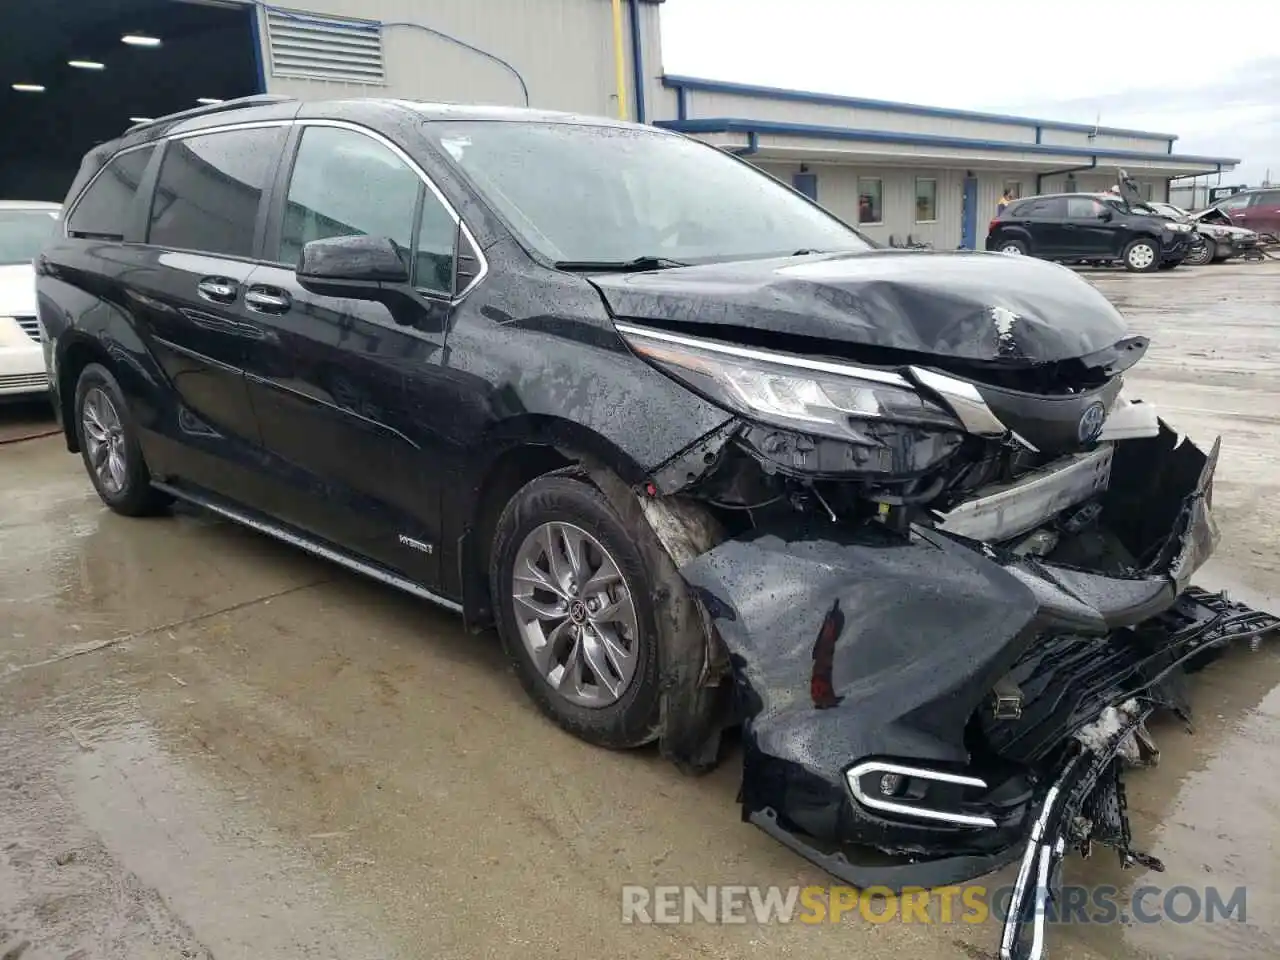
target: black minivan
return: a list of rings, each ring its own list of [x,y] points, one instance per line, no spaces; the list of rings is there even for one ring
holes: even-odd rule
[[[1135,210],[1122,197],[1112,194],[1071,193],[1030,197],[1014,202],[990,223],[985,245],[987,250],[1064,262],[1106,263],[1121,262],[1129,271],[1140,272],[1176,268],[1185,259],[1193,243],[1201,242],[1193,227],[1159,215],[1144,206]]]
[[[180,499],[458,612],[473,629],[494,625],[524,688],[550,718],[591,743],[626,748],[651,742],[687,770],[715,765],[724,729],[743,728],[742,816],[856,887],[952,884],[1024,857],[1002,956],[1023,956],[1024,925],[1064,852],[1095,840],[1129,850],[1114,758],[1194,652],[1274,627],[1276,621],[1188,587],[1216,540],[1209,504],[1215,461],[1122,393],[1124,376],[1148,348],[1100,293],[1068,270],[1024,256],[883,250],[792,188],[720,149],[662,129],[555,113],[381,100],[309,102],[261,96],[137,125],[87,156],[67,199],[63,228],[35,262],[43,348],[64,436],[107,507],[126,516],[158,512]],[[875,847],[870,860],[834,852]]]

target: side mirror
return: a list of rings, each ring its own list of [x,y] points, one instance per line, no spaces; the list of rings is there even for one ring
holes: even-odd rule
[[[1112,210],[1104,208],[1097,216],[1098,220],[1106,222],[1112,220],[1114,215]]]
[[[296,274],[299,285],[308,291],[322,295],[374,300],[383,300],[382,284],[407,284],[410,278],[409,270],[395,244],[386,237],[346,236],[312,241],[304,246],[297,265]]]

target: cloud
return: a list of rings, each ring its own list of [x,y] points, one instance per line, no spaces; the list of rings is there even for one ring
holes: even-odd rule
[[[1275,53],[1275,17],[1259,16],[1259,10],[1275,6],[1255,0],[1214,0],[1213,21],[1231,24],[1231,45],[1205,44],[1203,20],[1140,15],[1141,28],[1128,26],[1113,0],[1074,0],[1069,9],[1048,4],[1011,6],[1001,0],[915,0],[897,5],[892,23],[867,4],[832,0],[671,0],[661,6],[663,61],[666,71],[740,82],[966,109],[1016,113],[1049,119],[1093,123],[1101,110],[1103,124],[1178,133],[1177,149],[1185,153],[1242,157],[1246,162],[1231,179],[1259,181],[1268,165],[1280,180],[1280,116],[1276,115],[1280,62]]]
[[[1171,132],[1180,135],[1174,149],[1181,153],[1235,157],[1244,161],[1230,177],[1232,181],[1260,182],[1270,167],[1273,179],[1280,179],[1280,105],[1275,92],[1280,89],[1280,57],[1265,57],[1233,65],[1222,65],[1218,76],[1193,87],[1177,89],[1127,89],[1116,92],[1066,98],[993,102],[992,108],[1014,112],[1029,112],[1075,122],[1093,123],[1101,116],[1101,124]]]

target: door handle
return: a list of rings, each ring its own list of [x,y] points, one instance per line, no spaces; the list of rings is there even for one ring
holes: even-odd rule
[[[224,277],[205,277],[197,283],[197,294],[204,299],[213,302],[223,304],[229,304],[235,301],[239,288],[238,282]]]
[[[253,286],[245,293],[245,302],[248,309],[255,312],[276,315],[285,313],[291,308],[292,302],[291,298],[286,291],[271,287]]]

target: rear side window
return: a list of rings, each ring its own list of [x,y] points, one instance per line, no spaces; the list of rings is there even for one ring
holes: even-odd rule
[[[150,211],[148,242],[169,248],[251,258],[259,205],[273,175],[284,133],[281,127],[216,132],[171,141],[166,148]]]
[[[67,230],[71,235],[123,240],[126,230],[126,224],[143,175],[155,151],[155,146],[151,145],[114,156],[96,177],[75,206],[68,220]]]
[[[1266,191],[1255,196],[1252,206],[1280,206],[1280,191]]]
[[[1044,218],[1064,218],[1066,214],[1066,200],[1062,198],[1037,198],[1021,202],[1014,210],[1012,216],[1021,217]]]

